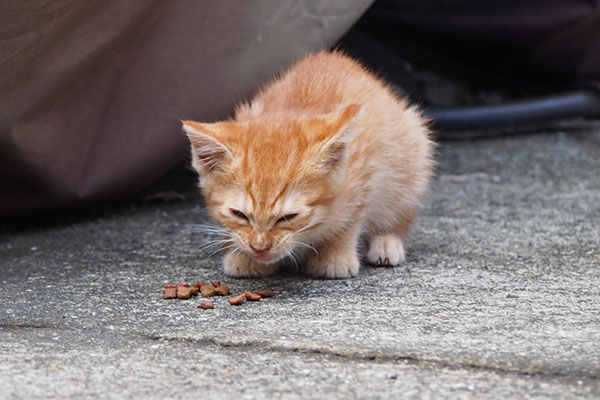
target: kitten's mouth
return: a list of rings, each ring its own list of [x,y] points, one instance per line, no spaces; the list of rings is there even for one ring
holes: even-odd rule
[[[267,254],[254,254],[254,257],[258,259],[259,260],[269,262],[267,261],[272,261],[279,257],[276,257],[278,256]]]
[[[276,262],[282,258],[281,254],[275,253],[261,253],[253,252],[249,254],[253,259],[261,263],[268,264],[270,264]]]

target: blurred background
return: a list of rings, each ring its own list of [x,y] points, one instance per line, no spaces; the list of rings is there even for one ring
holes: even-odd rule
[[[180,128],[179,119],[211,121],[229,117],[238,101],[251,98],[256,89],[308,52],[337,47],[356,57],[414,103],[419,104],[432,119],[438,140],[481,140],[491,136],[528,133],[541,126],[560,124],[562,131],[600,116],[598,84],[600,77],[600,0],[458,1],[341,0],[147,1],[8,0],[0,3],[0,219],[7,220],[40,215],[55,217],[58,210],[87,209],[121,199],[149,202],[178,201],[194,190],[195,176],[188,170],[188,144]]]

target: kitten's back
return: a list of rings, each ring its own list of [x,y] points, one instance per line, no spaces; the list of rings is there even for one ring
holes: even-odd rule
[[[343,193],[337,193],[343,206],[340,218],[344,217],[367,204],[364,228],[372,232],[393,230],[404,237],[417,213],[431,176],[433,167],[433,147],[426,121],[417,109],[408,105],[404,100],[397,96],[389,86],[357,62],[339,52],[321,51],[302,60],[265,88],[254,99],[252,104],[240,107],[237,113],[237,121],[250,120],[271,115],[290,116],[327,114],[349,104],[359,104],[362,112],[354,119],[353,126],[359,133],[349,146],[349,161]]]
[[[310,55],[296,64],[288,71],[263,89],[253,100],[254,110],[253,115],[248,115],[249,108],[240,107],[237,114],[238,120],[264,113],[280,113],[285,110],[296,113],[317,114],[326,114],[338,109],[343,105],[352,103],[375,104],[379,102],[378,97],[385,93],[391,98],[395,97],[389,88],[357,62],[341,53],[323,51]]]

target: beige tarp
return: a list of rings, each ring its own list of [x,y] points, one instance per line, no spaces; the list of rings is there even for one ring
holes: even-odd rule
[[[356,21],[371,4],[372,0],[241,0],[235,1],[169,0],[6,0],[0,3],[0,217],[9,217],[38,210],[93,201],[138,189],[187,157],[187,142],[180,130],[179,119],[215,120],[229,115],[236,102],[251,95],[257,86],[307,52],[331,45]]]

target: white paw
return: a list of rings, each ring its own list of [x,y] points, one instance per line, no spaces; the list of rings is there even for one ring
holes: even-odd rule
[[[277,271],[278,267],[277,263],[269,264],[264,264],[258,263],[248,257],[242,253],[238,252],[230,252],[225,256],[223,261],[224,273],[229,276],[238,278],[249,277],[263,277],[272,275]]]
[[[335,279],[341,279],[354,277],[358,274],[360,266],[360,261],[355,253],[341,256],[335,256],[321,257],[317,256],[309,257],[306,268],[307,274],[316,277]]]
[[[391,234],[379,235],[372,237],[369,243],[369,248],[367,252],[366,257],[368,263],[377,266],[396,266],[405,260],[405,253],[403,243],[401,239],[395,235]]]

